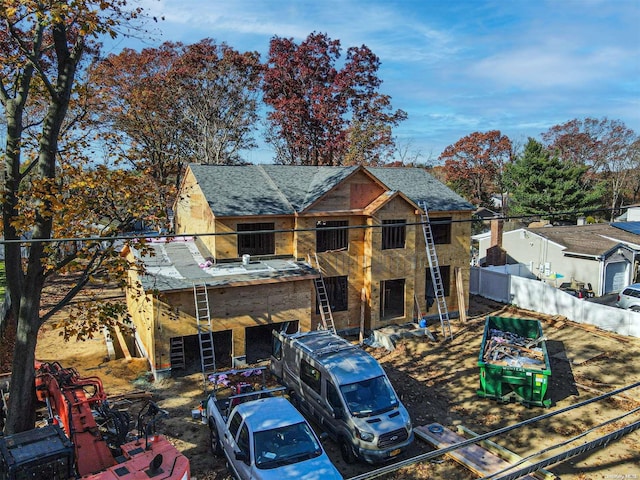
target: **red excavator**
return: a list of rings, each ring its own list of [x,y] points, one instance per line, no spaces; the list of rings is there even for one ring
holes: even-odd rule
[[[47,406],[47,426],[9,436],[0,436],[0,480],[29,479],[50,479],[65,480],[77,478],[96,480],[128,480],[149,479],[190,480],[190,467],[188,459],[177,450],[165,437],[156,433],[155,428],[156,421],[168,414],[149,401],[137,415],[136,429],[130,430],[131,419],[128,412],[114,408],[109,404],[101,380],[97,377],[80,377],[76,369],[63,367],[57,362],[37,363],[35,386],[37,399]]]

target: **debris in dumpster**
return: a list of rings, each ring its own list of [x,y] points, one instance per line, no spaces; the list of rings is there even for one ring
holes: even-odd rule
[[[485,350],[483,354],[483,360],[488,363],[499,365],[505,365],[519,367],[536,368],[545,369],[544,354],[542,348],[534,346],[547,339],[543,336],[536,339],[526,338],[512,332],[504,331],[492,328],[489,332],[489,340],[485,346]]]

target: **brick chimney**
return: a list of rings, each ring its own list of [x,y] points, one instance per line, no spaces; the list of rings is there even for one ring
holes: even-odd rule
[[[493,219],[491,222],[491,244],[486,253],[486,264],[497,266],[506,264],[506,252],[502,247],[503,224],[503,220],[499,219]]]
[[[490,245],[491,247],[495,246],[502,247],[502,238],[504,225],[503,224],[503,220],[499,219],[491,219],[491,237],[490,241],[491,241]]]

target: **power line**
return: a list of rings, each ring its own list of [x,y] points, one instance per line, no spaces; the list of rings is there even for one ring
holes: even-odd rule
[[[1,239],[0,244],[18,244],[25,245],[37,243],[91,242],[108,242],[132,240],[157,239],[173,239],[185,237],[196,237],[241,235],[252,235],[266,233],[289,233],[360,229],[391,228],[391,225],[377,224],[379,225],[358,225],[327,227],[321,227],[282,229],[248,231],[185,233],[180,234],[170,233],[125,234],[109,236],[85,237],[71,237],[36,239]],[[443,220],[433,219],[428,222],[410,222],[403,224],[407,226],[424,225],[444,225],[458,223],[471,223],[495,220],[509,221],[514,220],[521,220],[534,221],[533,219],[575,216],[581,216],[594,213],[617,211],[621,209],[602,208],[590,210],[579,210],[536,214],[516,215],[500,215],[492,217],[463,219],[456,220],[452,219]]]

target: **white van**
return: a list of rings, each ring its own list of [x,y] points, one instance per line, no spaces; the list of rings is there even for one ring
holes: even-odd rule
[[[400,401],[383,369],[373,357],[359,347],[326,330],[288,334],[274,331],[274,337],[271,361],[271,371],[290,391],[291,400],[302,412],[312,419],[338,443],[345,462],[352,463],[357,458],[369,463],[383,462],[397,456],[411,444],[414,438],[409,414]]]

